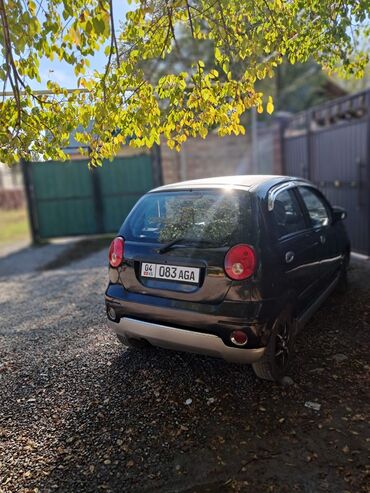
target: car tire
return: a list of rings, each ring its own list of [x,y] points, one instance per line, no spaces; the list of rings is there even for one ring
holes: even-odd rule
[[[273,325],[268,345],[262,358],[258,361],[252,364],[253,369],[257,377],[266,380],[279,382],[284,377],[289,366],[294,345],[295,332],[296,333],[294,320],[292,314],[292,307],[289,306],[278,316]]]
[[[150,345],[147,341],[139,339],[128,338],[125,336],[118,334],[117,333],[117,337],[120,342],[124,345],[130,348],[137,349],[144,349],[149,347]]]

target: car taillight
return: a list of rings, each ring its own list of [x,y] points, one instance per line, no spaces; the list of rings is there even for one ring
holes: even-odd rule
[[[240,244],[232,247],[227,253],[225,257],[224,266],[226,274],[233,280],[241,280],[249,278],[255,271],[256,267],[256,257],[254,249],[249,245],[244,244]]]
[[[109,262],[112,267],[117,267],[121,264],[124,257],[124,239],[121,237],[116,237],[112,242],[109,249]]]

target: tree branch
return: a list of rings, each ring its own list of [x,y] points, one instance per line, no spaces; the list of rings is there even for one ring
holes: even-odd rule
[[[0,14],[3,32],[5,49],[5,57],[6,61],[8,78],[11,85],[16,103],[17,109],[17,126],[20,127],[21,123],[21,108],[20,93],[18,81],[19,77],[14,61],[11,42],[6,12],[4,2],[4,0],[0,0]]]
[[[167,12],[168,13],[169,25],[171,32],[176,48],[177,51],[179,55],[180,59],[183,59],[180,47],[179,46],[176,38],[173,24],[172,19],[172,8],[170,8],[168,4],[168,0],[166,0]]]
[[[113,9],[112,0],[109,0],[110,16],[111,28],[111,32],[110,49],[108,59],[103,77],[102,76],[103,96],[105,102],[106,100],[106,79],[108,75],[114,50],[115,48],[115,35],[113,17]],[[113,25],[113,30],[112,28]]]
[[[190,11],[190,7],[188,1],[189,0],[186,0],[186,4],[188,16],[190,27],[193,39],[194,37],[194,30],[193,26],[192,17]]]
[[[228,46],[229,56],[231,55],[231,48],[229,38],[228,29],[227,27],[225,18],[222,5],[220,1],[218,0],[219,9],[220,9],[221,18],[224,29],[226,36],[226,41]]]
[[[111,42],[115,49],[116,53],[117,66],[121,65],[120,64],[120,58],[119,53],[117,40],[115,30],[114,13],[113,8],[113,4],[112,0],[109,0],[110,11],[111,31]]]

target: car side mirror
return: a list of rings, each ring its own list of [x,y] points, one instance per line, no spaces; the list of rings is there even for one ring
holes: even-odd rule
[[[347,218],[347,213],[345,209],[341,207],[337,206],[334,206],[333,209],[333,221],[334,223],[340,221],[341,221]]]

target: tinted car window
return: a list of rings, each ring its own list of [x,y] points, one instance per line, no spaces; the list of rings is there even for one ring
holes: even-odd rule
[[[325,204],[323,200],[311,189],[307,187],[299,187],[300,193],[307,208],[311,221],[314,226],[325,226],[329,224],[329,215]]]
[[[181,191],[161,192],[148,194],[139,201],[125,222],[120,232],[127,240],[164,243],[179,239],[190,243],[199,241],[211,243],[218,246],[233,244],[247,240],[252,223],[251,202],[248,193],[235,190],[226,192],[215,190]]]
[[[279,238],[292,233],[297,232],[306,228],[306,223],[298,202],[292,190],[285,190],[278,194],[274,202],[273,216],[277,232]]]

